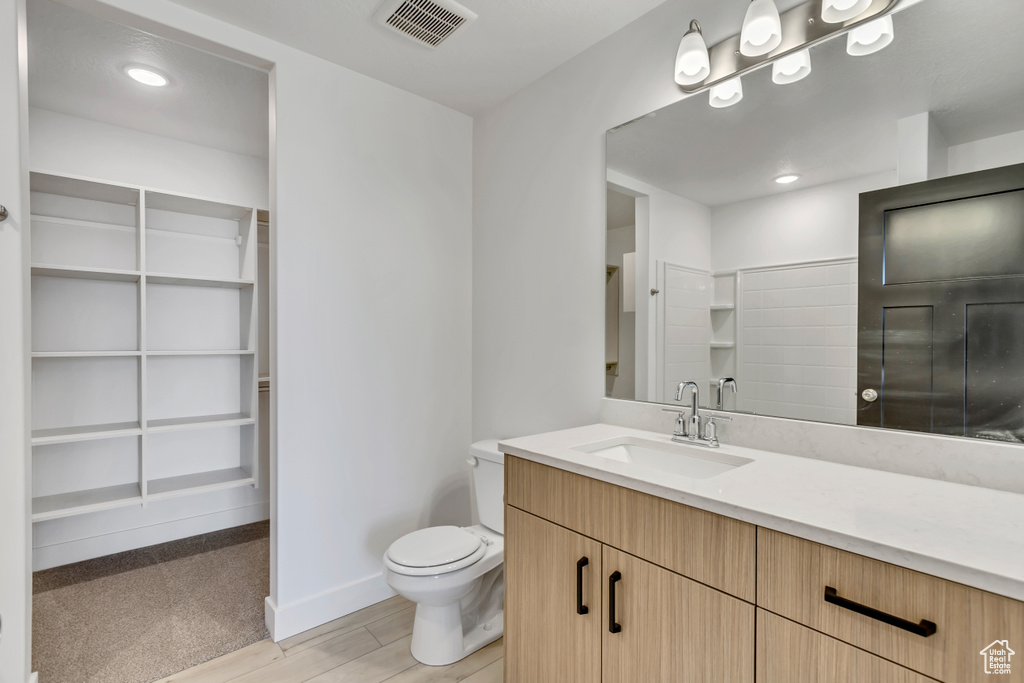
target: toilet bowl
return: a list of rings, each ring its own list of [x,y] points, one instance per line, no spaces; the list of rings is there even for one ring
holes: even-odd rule
[[[426,528],[405,535],[391,544],[383,559],[387,582],[396,592],[417,604],[411,646],[412,655],[421,663],[438,666],[452,664],[500,637],[503,632],[503,608],[504,592],[503,569],[504,552],[503,523],[503,454],[497,450],[497,440],[479,442],[471,446],[469,462],[473,468],[473,481],[481,524],[467,527],[441,526]]]

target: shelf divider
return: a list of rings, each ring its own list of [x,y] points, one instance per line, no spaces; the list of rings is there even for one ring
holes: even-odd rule
[[[37,429],[32,431],[31,442],[32,446],[114,438],[140,435],[142,431],[140,422],[114,423],[57,428]]]
[[[56,277],[131,282],[138,282],[141,276],[141,272],[137,271],[69,266],[50,264],[31,264],[31,276]]]
[[[132,483],[33,498],[32,503],[32,521],[36,522],[143,503],[139,483]]]
[[[165,498],[205,491],[229,488],[254,484],[254,479],[250,474],[241,468],[230,468],[152,480],[147,482],[147,487],[150,499]]]
[[[234,288],[239,289],[253,286],[255,281],[226,278],[211,278],[199,276],[166,274],[162,273],[147,273],[147,281],[151,284],[212,287],[217,288]]]
[[[190,417],[155,419],[149,420],[146,427],[148,433],[163,432],[245,425],[252,424],[256,421],[252,416],[241,413],[210,415]]]

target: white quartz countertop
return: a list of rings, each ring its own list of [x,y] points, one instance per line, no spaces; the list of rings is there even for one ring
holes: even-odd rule
[[[604,424],[594,425],[501,441],[498,447],[502,452],[859,554],[1024,601],[1024,495],[898,474],[723,444],[718,450],[673,443],[668,435]],[[689,449],[695,457],[712,458],[717,454],[747,458],[753,461],[704,480],[666,473],[576,450],[574,447],[623,436],[630,436]]]

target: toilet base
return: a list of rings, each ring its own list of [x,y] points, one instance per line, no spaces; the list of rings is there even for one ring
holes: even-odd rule
[[[458,602],[453,605],[439,606],[417,604],[410,652],[417,661],[430,666],[445,666],[460,660],[501,637],[503,633],[503,612],[501,611],[487,621],[477,625],[467,632],[463,634],[462,613]]]

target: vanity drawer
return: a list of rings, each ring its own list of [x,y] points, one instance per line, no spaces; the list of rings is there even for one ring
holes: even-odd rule
[[[935,680],[857,648],[761,609],[757,609],[756,683],[901,683],[934,683]]]
[[[755,554],[756,526],[573,473],[511,456],[505,458],[506,503],[750,602],[755,601]]]
[[[995,641],[1008,640],[1011,648],[1017,643],[1024,643],[1024,603],[921,573],[773,531],[758,528],[757,599],[758,606],[934,678],[955,683],[992,679],[985,672],[982,650]],[[1013,674],[999,676],[1000,681],[1024,682],[1024,664],[1014,663]],[[933,634],[926,623],[922,629],[922,619],[935,625]]]

